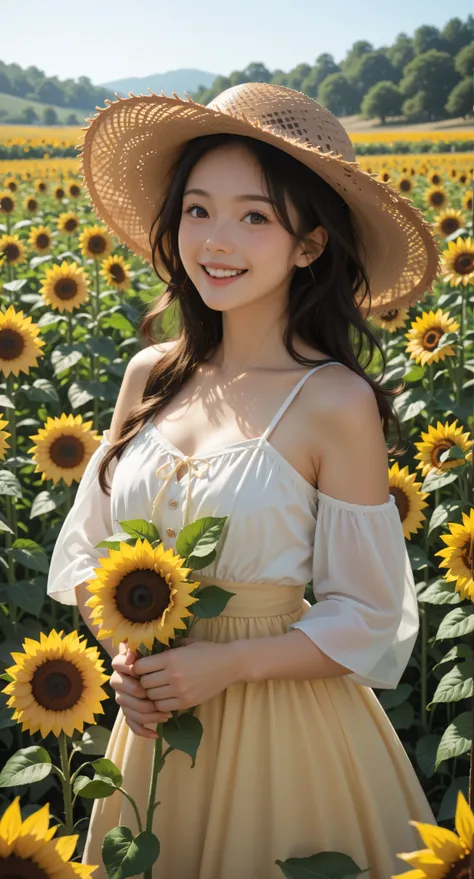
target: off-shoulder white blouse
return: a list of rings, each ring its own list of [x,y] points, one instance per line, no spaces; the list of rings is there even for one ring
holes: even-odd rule
[[[326,361],[309,370],[293,388],[262,437],[237,442],[199,456],[185,456],[149,420],[126,448],[119,462],[115,457],[108,469],[111,497],[102,494],[97,477],[98,466],[110,443],[107,430],[89,460],[76,493],[74,503],[63,524],[53,550],[47,585],[48,595],[66,605],[76,604],[74,586],[93,577],[105,550],[93,548],[105,537],[122,532],[118,521],[135,518],[153,520],[166,548],[175,547],[176,536],[186,523],[205,516],[227,516],[216,559],[199,573],[210,577],[281,585],[311,583],[316,603],[308,607],[299,621],[287,627],[301,629],[328,656],[353,671],[345,677],[362,686],[393,689],[397,686],[412,653],[419,626],[417,597],[400,518],[393,494],[381,505],[363,505],[333,498],[310,485],[269,442],[268,437],[308,376],[330,363]],[[188,469],[178,482],[175,474],[185,464]]]

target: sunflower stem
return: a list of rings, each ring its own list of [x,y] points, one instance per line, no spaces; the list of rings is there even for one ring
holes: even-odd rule
[[[461,305],[460,322],[459,333],[461,343],[458,347],[457,382],[456,383],[456,402],[460,404],[461,400],[464,369],[464,329],[466,322],[467,291],[465,287],[461,293],[462,300]]]
[[[60,759],[62,771],[64,777],[62,781],[64,805],[65,825],[65,835],[73,835],[74,831],[73,805],[72,798],[72,788],[67,746],[67,739],[65,734],[62,730],[58,738]]]
[[[139,811],[135,802],[133,798],[124,788],[120,787],[119,789],[122,794],[126,797],[132,806],[137,820],[138,832],[141,833],[143,829],[140,816]]]
[[[154,744],[152,773],[150,782],[146,822],[146,830],[152,832],[156,790],[158,775],[163,765],[164,758],[162,753],[163,739],[163,731],[162,724],[158,724],[156,729],[158,736]],[[144,873],[143,879],[153,879],[153,868],[149,867]]]

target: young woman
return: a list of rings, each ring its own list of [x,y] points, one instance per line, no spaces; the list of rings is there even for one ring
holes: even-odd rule
[[[235,594],[219,618],[198,622],[184,647],[145,658],[103,642],[113,659],[112,685],[119,707],[107,754],[122,770],[125,788],[145,807],[156,725],[173,711],[195,705],[204,730],[195,765],[181,752],[171,752],[160,775],[154,829],[162,845],[156,874],[170,879],[279,879],[283,873],[275,861],[332,850],[346,853],[374,879],[385,879],[405,869],[397,854],[419,848],[419,837],[409,820],[437,823],[407,755],[372,688],[395,688],[407,665],[419,630],[416,595],[395,497],[389,492],[386,438],[391,424],[401,436],[389,399],[400,390],[386,388],[364,372],[379,346],[365,321],[369,310],[406,306],[422,296],[437,274],[438,254],[425,221],[406,199],[358,168],[348,136],[333,114],[304,95],[279,86],[250,83],[225,91],[208,108],[174,97],[140,96],[114,102],[93,119],[85,137],[83,164],[86,183],[96,212],[125,244],[150,261],[168,287],[141,325],[148,345],[129,362],[109,430],[89,462],[53,552],[47,592],[61,603],[77,603],[92,632],[85,587],[103,553],[94,546],[125,518],[152,518],[168,549],[185,523],[207,515],[228,517],[216,560],[199,574],[199,582],[222,584]],[[101,844],[106,831],[120,823],[136,828],[128,800],[118,794],[94,804],[83,862],[102,865]],[[170,302],[178,305],[182,329],[176,339],[157,345],[155,319]],[[316,603],[304,601],[304,586],[311,581]]]

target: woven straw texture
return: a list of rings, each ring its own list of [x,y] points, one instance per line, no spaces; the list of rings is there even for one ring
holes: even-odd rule
[[[372,298],[371,313],[408,306],[430,290],[439,270],[440,250],[432,235],[430,225],[410,200],[358,166],[350,139],[339,120],[319,103],[295,90],[265,83],[247,83],[225,90],[206,107],[191,100],[154,94],[117,98],[88,119],[80,154],[82,175],[96,213],[121,242],[152,264],[150,231],[156,210],[166,191],[171,166],[188,140],[204,135],[223,132],[250,136],[277,146],[308,166],[337,191],[350,207],[355,228],[362,244],[361,255],[368,273]],[[157,265],[163,277],[169,279],[158,259]]]

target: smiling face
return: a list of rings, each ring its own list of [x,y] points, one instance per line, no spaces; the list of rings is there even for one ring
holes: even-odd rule
[[[307,266],[324,248],[328,236],[321,225],[311,236],[312,256],[304,256],[309,249],[296,241],[280,223],[269,200],[260,168],[253,154],[243,146],[234,144],[220,147],[208,153],[195,165],[188,178],[184,193],[178,239],[180,255],[185,271],[208,307],[222,311],[226,311],[252,303],[270,295],[274,301],[286,299],[295,268]],[[232,278],[212,278],[202,265],[219,273],[218,266],[230,270],[243,270],[243,273]],[[287,198],[287,207],[292,227],[298,226],[295,208]]]

